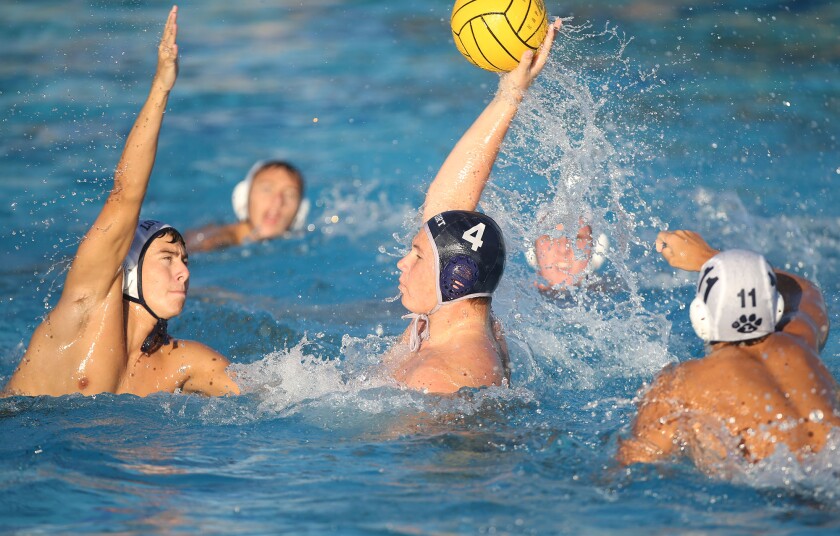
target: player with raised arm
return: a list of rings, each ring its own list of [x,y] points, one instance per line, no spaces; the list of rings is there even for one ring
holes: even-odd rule
[[[385,361],[393,377],[407,387],[433,393],[452,393],[463,387],[501,385],[507,376],[507,353],[500,327],[492,319],[489,300],[501,277],[504,266],[505,248],[501,230],[491,218],[475,211],[503,141],[526,91],[545,65],[559,24],[559,19],[549,29],[539,51],[527,51],[515,69],[501,76],[496,95],[451,151],[428,190],[423,211],[424,225],[412,241],[411,250],[398,263],[402,301],[412,321],[403,336],[402,343],[390,351]]]
[[[177,7],[173,7],[169,14],[159,47],[157,67],[149,95],[130,132],[115,172],[113,187],[99,215],[82,240],[67,275],[60,299],[36,329],[21,362],[3,391],[4,395],[62,395],[76,393],[91,395],[104,392],[129,393],[143,396],[160,391],[194,392],[209,395],[238,394],[238,387],[225,371],[229,361],[202,343],[172,339],[167,332],[167,319],[180,314],[186,301],[189,279],[186,248],[180,234],[171,227],[153,220],[137,222],[155,160],[159,134],[167,102],[178,73]]]
[[[715,251],[696,233],[689,231],[660,232],[656,242],[657,249],[672,267],[700,273],[696,296],[690,307],[691,322],[698,335],[710,346],[707,356],[665,368],[642,397],[630,437],[620,442],[618,453],[619,463],[651,462],[682,453],[688,454],[702,468],[710,467],[725,461],[734,452],[751,462],[767,458],[782,444],[799,456],[823,449],[833,428],[840,425],[840,390],[819,356],[828,336],[829,326],[825,305],[818,287],[802,277],[772,269],[762,255],[744,250]]]

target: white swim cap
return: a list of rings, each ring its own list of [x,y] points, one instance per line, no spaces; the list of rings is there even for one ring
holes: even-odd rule
[[[253,180],[257,173],[268,167],[275,165],[283,167],[288,169],[294,173],[300,175],[298,171],[292,166],[286,162],[274,160],[261,160],[253,164],[243,180],[238,183],[233,189],[231,199],[234,212],[239,221],[244,221],[248,219],[249,203],[249,197]],[[310,203],[308,199],[302,198],[297,211],[290,227],[293,230],[299,230],[304,227],[310,207]],[[301,185],[303,184],[302,178],[300,179]]]
[[[248,219],[249,199],[251,185],[256,174],[266,165],[267,161],[261,160],[253,164],[243,180],[238,183],[234,188],[232,194],[232,207],[239,221],[244,221]]]
[[[690,307],[690,318],[695,331],[700,338],[708,342],[734,342],[759,338],[774,332],[776,325],[782,317],[784,309],[784,301],[777,289],[777,276],[763,256],[746,250],[728,250],[715,255],[702,266],[697,289],[697,294]]]
[[[601,233],[593,245],[592,256],[583,274],[588,274],[600,270],[606,259],[605,255],[609,247],[610,243],[609,239],[606,234]],[[525,257],[527,262],[533,269],[538,270],[539,266],[536,255],[535,249],[532,244],[525,251]]]

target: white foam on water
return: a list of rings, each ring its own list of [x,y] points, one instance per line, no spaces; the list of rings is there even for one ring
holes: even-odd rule
[[[738,447],[738,440],[723,427],[708,426],[704,430],[710,434],[705,437],[717,437],[716,446],[705,449],[696,448],[691,452],[697,467],[711,477],[763,490],[775,491],[780,495],[796,495],[836,507],[840,505],[840,429],[834,429],[829,435],[825,445],[820,452],[798,456],[782,443],[778,444],[773,454],[755,463],[748,461]],[[716,452],[718,447],[723,449],[720,453]]]
[[[331,189],[323,193],[315,203],[319,214],[310,218],[315,228],[320,228],[324,234],[352,239],[371,235],[382,229],[397,229],[404,223],[404,214],[412,212],[408,206],[395,203],[390,199],[380,183],[373,181],[353,180],[348,183],[339,182]]]
[[[794,493],[836,507],[840,506],[840,429],[835,428],[830,435],[823,449],[817,453],[807,455],[800,459],[781,444],[772,455],[756,464],[741,466],[741,472],[733,474],[734,481],[762,489],[778,489],[787,494]]]
[[[237,415],[238,419],[266,419],[297,416],[315,425],[333,430],[358,430],[364,433],[384,427],[391,432],[408,433],[421,421],[477,414],[502,403],[527,404],[534,400],[532,393],[524,388],[493,387],[479,390],[466,390],[454,396],[431,396],[399,386],[381,367],[381,354],[395,342],[395,338],[371,335],[364,338],[344,336],[340,357],[324,359],[313,354],[312,342],[305,338],[292,348],[267,354],[262,360],[249,364],[234,364],[230,367],[244,395],[253,399],[256,404],[249,415]],[[221,417],[216,412],[206,418],[217,422]]]
[[[832,252],[831,246],[836,246],[840,237],[836,223],[816,220],[812,217],[796,217],[785,215],[761,216],[754,213],[747,207],[738,192],[732,191],[716,192],[700,187],[693,191],[690,201],[691,205],[684,208],[695,213],[704,226],[703,233],[714,238],[718,249],[733,248],[749,249],[763,254],[778,268],[793,271],[818,283],[821,269],[826,269],[832,275],[836,273],[836,262],[823,267]]]

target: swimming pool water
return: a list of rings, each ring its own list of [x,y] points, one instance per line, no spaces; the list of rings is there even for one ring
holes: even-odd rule
[[[686,461],[620,470],[613,461],[616,442],[633,416],[635,393],[666,363],[703,354],[686,314],[693,278],[667,269],[650,247],[659,228],[694,228],[722,247],[751,247],[764,251],[772,263],[817,279],[836,326],[840,290],[840,207],[835,189],[840,179],[840,5],[828,1],[691,3],[686,1],[547,2],[549,13],[570,18],[545,71],[519,113],[482,206],[502,224],[511,253],[493,309],[506,325],[514,368],[511,389],[484,389],[448,400],[395,389],[377,374],[377,357],[404,327],[396,286],[396,261],[418,223],[414,211],[449,149],[491,96],[498,78],[466,63],[453,47],[448,26],[450,2],[204,0],[179,3],[181,71],[164,124],[158,157],[143,213],[184,229],[230,218],[229,192],[255,159],[287,157],[302,168],[313,205],[307,232],[284,240],[192,256],[190,297],[184,314],[170,323],[173,334],[205,342],[230,358],[247,394],[223,400],[176,395],[15,398],[0,401],[0,533],[512,533],[835,533],[840,527],[840,438],[806,464],[792,462],[782,453],[755,467],[733,467],[730,480],[703,474]],[[149,86],[160,29],[169,5],[162,2],[48,1],[3,3],[0,74],[0,222],[0,293],[4,321],[0,327],[0,383],[8,380],[40,318],[57,300],[69,258],[101,206],[126,134]],[[584,211],[612,241],[602,290],[582,291],[559,303],[536,293],[523,252],[545,221],[573,222]],[[840,344],[832,334],[822,356],[835,377],[840,375]]]

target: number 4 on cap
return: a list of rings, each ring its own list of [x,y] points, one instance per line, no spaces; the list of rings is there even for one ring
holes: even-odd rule
[[[462,239],[470,243],[472,247],[470,248],[474,251],[477,251],[483,244],[482,238],[485,228],[485,223],[479,223],[473,227],[463,233]]]

